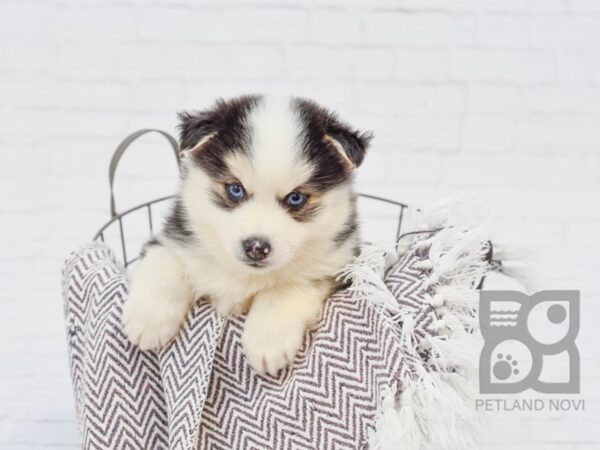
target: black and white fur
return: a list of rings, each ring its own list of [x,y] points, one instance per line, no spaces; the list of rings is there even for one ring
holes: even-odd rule
[[[180,137],[183,154],[180,191],[161,234],[146,245],[143,256],[132,276],[130,293],[123,312],[124,330],[131,341],[142,349],[161,347],[177,333],[191,305],[201,297],[208,298],[220,314],[227,315],[247,311],[242,343],[250,365],[259,372],[272,374],[291,363],[301,346],[306,329],[318,319],[324,299],[337,287],[332,276],[351,260],[358,247],[355,199],[352,183],[354,169],[361,164],[371,136],[352,129],[332,113],[309,100],[285,97],[246,96],[218,102],[212,109],[181,114]],[[265,243],[265,255],[248,252],[248,243]],[[289,206],[291,192],[293,200],[306,199],[299,208]],[[240,193],[240,185],[245,193],[244,199],[231,199],[231,193]]]

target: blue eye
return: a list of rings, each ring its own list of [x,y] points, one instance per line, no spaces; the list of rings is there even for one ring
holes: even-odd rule
[[[297,209],[304,205],[307,199],[307,197],[303,194],[296,192],[292,192],[286,196],[285,201],[288,206],[294,209]]]
[[[227,184],[226,187],[226,191],[228,196],[230,200],[235,201],[239,201],[243,199],[246,195],[246,194],[245,190],[242,185],[235,183],[231,184]]]

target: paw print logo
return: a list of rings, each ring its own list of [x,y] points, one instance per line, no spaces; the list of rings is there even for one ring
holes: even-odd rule
[[[531,370],[533,365],[533,357],[528,347],[521,342],[514,339],[508,339],[498,343],[493,349],[490,356],[489,369],[490,382],[496,385],[513,385],[523,380]]]
[[[485,340],[480,359],[480,389],[482,393],[516,393],[531,388],[539,392],[550,393],[579,393],[579,355],[575,342],[579,327],[579,291],[542,291],[531,296],[515,291],[482,291],[480,298],[480,327]],[[549,380],[543,366],[554,359],[559,362],[562,373],[559,381]]]
[[[509,379],[513,375],[519,375],[518,361],[512,358],[512,355],[508,354],[505,356],[501,353],[497,353],[497,361],[493,367],[493,372],[496,378],[500,380],[505,380]]]

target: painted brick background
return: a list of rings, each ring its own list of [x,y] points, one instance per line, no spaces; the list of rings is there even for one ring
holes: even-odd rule
[[[481,195],[493,215],[540,256],[537,263],[543,287],[581,289],[583,322],[578,340],[582,361],[582,396],[586,401],[585,413],[504,413],[492,415],[481,447],[490,450],[590,450],[600,448],[600,340],[596,331],[599,320],[600,190],[600,0],[313,0],[159,1],[125,0],[0,0],[0,446],[4,449],[45,448],[78,448],[65,348],[60,290],[60,265],[68,252],[89,239],[108,215],[107,169],[111,151],[125,134],[143,126],[174,131],[176,110],[206,107],[217,97],[252,92],[286,92],[312,97],[339,111],[344,118],[363,128],[375,130],[377,138],[359,176],[360,190],[420,205],[459,192]],[[116,187],[121,209],[175,189],[175,167],[159,137],[147,137],[125,157]],[[384,216],[373,216],[366,232],[377,225]]]

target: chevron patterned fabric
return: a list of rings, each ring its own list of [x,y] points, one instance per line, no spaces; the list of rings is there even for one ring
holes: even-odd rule
[[[218,317],[207,303],[196,304],[177,338],[159,352],[141,352],[127,341],[120,324],[121,309],[127,293],[127,275],[107,246],[97,242],[83,247],[70,256],[63,271],[63,288],[71,370],[83,449],[90,449],[324,449],[347,449],[368,448],[369,434],[374,431],[383,388],[393,386],[395,392],[402,392],[404,380],[414,375],[411,358],[407,358],[395,322],[370,303],[346,291],[339,292],[327,301],[319,324],[307,336],[303,347],[294,364],[275,377],[258,375],[247,365],[240,343],[244,316],[225,321]],[[436,335],[432,323],[437,319],[424,284],[426,273],[417,265],[424,257],[419,250],[405,252],[385,273],[386,286],[400,305],[415,312],[415,330],[418,336]]]

